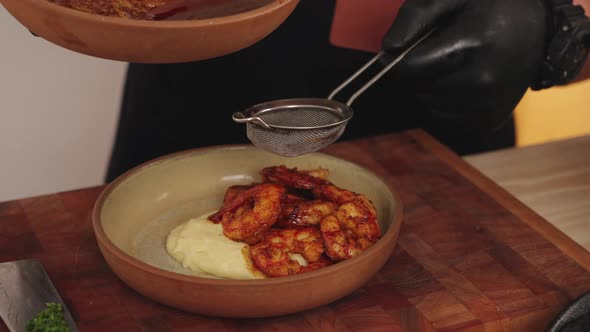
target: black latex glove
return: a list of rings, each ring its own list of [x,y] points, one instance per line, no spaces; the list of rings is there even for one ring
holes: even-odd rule
[[[536,75],[545,49],[546,9],[543,0],[406,0],[393,24],[383,40],[383,50],[393,55],[400,53],[433,28],[439,28],[418,46],[388,74],[404,89],[413,94],[429,113],[430,123],[434,131],[455,132],[459,136],[464,132],[490,133],[511,118],[512,112]]]

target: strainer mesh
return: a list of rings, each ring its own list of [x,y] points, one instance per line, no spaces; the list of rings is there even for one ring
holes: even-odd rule
[[[342,120],[342,115],[332,110],[321,107],[305,107],[297,108],[280,108],[258,113],[257,116],[271,126],[291,127],[295,127],[299,128],[304,127],[314,127],[330,125]]]
[[[306,153],[319,150],[335,142],[343,133],[347,122],[335,125],[334,124],[343,120],[343,116],[340,112],[324,107],[310,107],[308,104],[306,107],[294,108],[280,108],[265,112],[261,112],[256,115],[269,125],[274,126],[291,127],[287,129],[273,127],[269,129],[254,123],[248,123],[247,128],[247,136],[254,145],[262,149],[284,156],[292,157]]]

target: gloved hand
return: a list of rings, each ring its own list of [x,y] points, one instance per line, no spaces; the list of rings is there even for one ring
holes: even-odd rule
[[[427,111],[433,131],[472,132],[490,133],[511,118],[512,112],[537,74],[545,48],[546,20],[547,11],[543,0],[406,0],[383,41],[383,50],[394,56],[400,53],[433,28],[438,27],[432,34],[406,56],[389,74],[402,88],[415,95],[416,99]]]

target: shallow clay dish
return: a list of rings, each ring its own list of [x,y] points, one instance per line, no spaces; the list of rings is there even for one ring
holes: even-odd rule
[[[9,13],[33,33],[53,43],[76,52],[107,59],[129,62],[146,63],[168,63],[194,61],[212,58],[228,54],[252,45],[271,33],[291,14],[299,0],[277,0],[256,9],[233,15],[208,19],[171,21],[153,21],[96,15],[64,7],[45,0],[0,0]]]
[[[396,194],[383,180],[364,168],[341,159],[320,153],[314,153],[292,158],[285,158],[246,145],[215,147],[185,151],[160,158],[131,170],[108,185],[96,202],[93,213],[93,226],[101,252],[115,274],[131,287],[147,297],[164,304],[195,313],[226,317],[266,317],[292,313],[327,304],[349,294],[366,283],[385,263],[394,248],[402,220],[402,206]],[[383,235],[376,244],[356,257],[315,271],[293,276],[258,280],[230,280],[192,273],[169,257],[165,248],[166,237],[173,227],[192,218],[220,208],[225,190],[231,185],[252,183],[260,180],[259,172],[264,166],[282,165],[304,169],[323,167],[330,170],[329,180],[343,188],[365,194],[375,205]]]

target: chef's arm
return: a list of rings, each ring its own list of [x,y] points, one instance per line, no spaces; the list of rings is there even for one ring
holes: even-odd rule
[[[580,73],[577,77],[575,81],[579,81],[584,80],[590,78],[590,60],[587,59],[585,65]],[[584,9],[587,16],[590,16],[590,0],[574,0],[574,3],[582,6]]]

